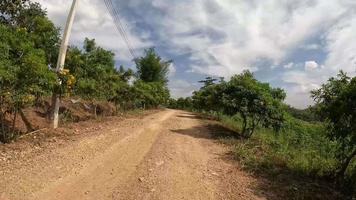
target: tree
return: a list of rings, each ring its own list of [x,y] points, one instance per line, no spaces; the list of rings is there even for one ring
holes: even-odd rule
[[[210,77],[206,77],[205,80],[198,81],[199,83],[203,83],[205,85],[202,87],[207,87],[212,85],[216,83],[215,82],[219,79],[217,79]],[[224,80],[222,79],[221,79],[222,81]]]
[[[328,137],[332,140],[339,142],[338,153],[338,157],[340,160],[340,166],[337,173],[337,177],[344,177],[346,171],[352,160],[356,155],[356,77],[352,78],[348,77],[344,72],[340,71],[337,77],[332,77],[324,84],[319,89],[312,91],[312,96],[317,104],[318,112],[322,118],[326,120],[328,124]]]
[[[199,91],[195,91],[194,90],[192,99],[193,103],[193,106],[195,109],[207,111],[222,111],[221,97],[223,88],[226,85],[223,83],[218,84],[213,83],[206,85],[202,86]]]
[[[142,109],[143,108],[148,108],[152,107],[156,108],[160,105],[166,105],[170,96],[168,88],[162,83],[158,82],[148,82],[148,83],[141,80],[139,80],[134,83],[134,87],[137,93],[138,93],[137,100],[140,101]]]
[[[218,83],[214,83],[211,78],[207,78],[204,86],[198,91],[194,92],[193,101],[195,108],[202,110],[222,112],[223,113],[232,116],[238,114],[242,119],[243,124],[242,131],[242,135],[246,137],[250,137],[257,126],[261,125],[265,127],[272,127],[277,130],[281,127],[284,120],[282,101],[283,101],[286,95],[282,89],[276,88],[272,88],[266,83],[261,83],[254,78],[252,73],[248,71],[244,71],[243,73],[232,77],[230,81],[227,82],[222,80]]]
[[[168,81],[167,76],[168,78],[169,66],[172,62],[171,60],[167,61],[164,60],[156,53],[154,48],[150,48],[145,50],[145,55],[135,60],[137,69],[137,74],[138,78],[145,82],[160,82],[166,84]]]
[[[16,27],[23,25],[29,25],[31,20],[30,19],[36,16],[42,16],[42,17],[46,16],[46,12],[45,11],[41,9],[41,5],[38,3],[31,2],[30,0],[2,0],[0,3],[0,22],[4,24]]]
[[[132,77],[134,74],[133,70],[129,68],[130,69],[125,70],[123,66],[121,65],[119,68],[118,72],[120,76],[121,80],[125,81],[123,82],[128,82]]]
[[[57,59],[60,40],[59,31],[54,25],[47,17],[46,11],[42,9],[40,4],[29,0],[2,0],[0,3],[0,23],[13,28],[23,28],[28,33],[27,37],[30,37],[34,43],[34,47],[38,49],[42,49],[45,53],[46,60],[46,64],[54,68],[56,64]]]
[[[5,141],[8,139],[5,134],[7,132],[13,132],[15,128],[15,123],[18,112],[23,116],[21,113],[24,107],[33,103],[36,98],[50,93],[55,83],[55,74],[47,67],[44,50],[35,48],[30,36],[25,29],[15,29],[0,24],[0,84],[1,122],[3,135],[2,140]],[[12,113],[14,117],[13,121],[12,130],[5,131],[4,123],[4,117],[5,113]]]
[[[97,46],[95,40],[86,38],[83,47],[84,51],[83,51],[76,47],[71,47],[67,53],[66,64],[66,68],[69,69],[70,73],[74,75],[77,81],[73,88],[73,94],[81,96],[87,99],[100,99],[107,100],[112,99],[116,92],[115,90],[116,84],[120,84],[120,82],[125,82],[129,79],[128,76],[130,75],[123,71],[124,75],[119,72],[115,67],[114,62],[114,53]]]
[[[226,114],[233,115],[237,113],[240,115],[243,121],[243,125],[242,134],[246,137],[250,137],[253,133],[256,127],[260,124],[265,127],[272,127],[277,130],[281,127],[283,120],[282,102],[286,96],[283,90],[271,88],[268,83],[261,83],[254,78],[252,73],[248,71],[244,71],[242,74],[233,76],[229,82],[227,82],[222,92],[222,103],[223,109]]]

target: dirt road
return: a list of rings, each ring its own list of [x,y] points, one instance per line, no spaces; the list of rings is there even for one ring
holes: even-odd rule
[[[41,151],[35,153],[30,150],[23,152],[14,160],[1,163],[0,199],[19,200],[30,199],[57,200],[92,199],[98,200],[113,199],[160,199],[164,200],[187,199],[260,199],[250,188],[253,180],[224,159],[227,149],[211,139],[209,130],[200,119],[190,113],[173,110],[164,110],[139,119],[114,120],[102,124],[90,135],[76,138],[71,141],[63,142],[53,141],[54,145],[45,147],[41,147]]]

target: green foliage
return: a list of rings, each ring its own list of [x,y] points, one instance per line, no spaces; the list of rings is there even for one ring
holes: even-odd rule
[[[5,24],[8,25],[15,26],[28,25],[32,24],[32,19],[37,16],[42,16],[42,17],[46,16],[46,14],[44,10],[42,10],[40,5],[41,4],[32,2],[29,0],[2,0],[0,3],[0,11],[1,15],[0,18],[0,22]]]
[[[95,40],[89,40],[87,37],[84,42],[84,51],[83,51],[76,47],[71,47],[68,51],[66,61],[66,68],[69,69],[70,73],[73,74],[77,81],[73,86],[73,94],[80,96],[86,99],[100,99],[109,100],[113,98],[116,92],[117,85],[121,85],[128,80],[127,72],[122,69],[121,68],[122,72],[117,71],[114,65],[114,54],[110,51],[108,51],[96,45]]]
[[[214,84],[215,79],[208,78],[204,81],[205,85],[198,91],[194,92],[193,101],[196,109],[209,111],[211,110],[221,112],[228,115],[233,116],[237,114],[242,118],[243,123],[242,134],[246,137],[250,137],[253,133],[256,127],[260,125],[264,127],[273,127],[276,131],[282,126],[283,120],[283,115],[282,102],[285,97],[285,93],[282,89],[276,88],[271,88],[268,84],[257,81],[249,71],[244,71],[243,73],[232,77],[230,81],[226,82],[222,80],[219,84]]]
[[[316,122],[321,121],[320,117],[317,115],[316,111],[317,107],[315,106],[311,106],[305,109],[299,109],[292,107],[288,105],[285,105],[285,109],[287,113],[288,113],[294,117],[298,119],[303,120],[309,122]]]
[[[173,61],[168,61],[162,60],[162,58],[156,53],[154,48],[150,48],[145,50],[145,55],[135,60],[137,69],[137,75],[139,79],[145,82],[157,82],[166,83],[168,82],[167,78],[169,70],[169,66],[172,62]]]
[[[192,100],[181,98],[177,100],[170,100],[170,107],[191,110],[190,105],[196,111],[207,114],[221,121],[224,126],[238,133],[244,133],[245,138],[251,136],[251,138],[235,140],[235,153],[237,158],[243,166],[254,171],[261,171],[276,174],[286,171],[291,174],[313,177],[320,177],[332,179],[337,175],[344,177],[342,187],[351,192],[355,186],[356,175],[355,140],[355,127],[356,78],[349,78],[343,73],[339,74],[338,78],[332,78],[318,90],[313,91],[313,96],[317,101],[317,105],[303,110],[298,110],[282,103],[286,96],[285,92],[278,88],[271,88],[268,84],[259,82],[254,78],[252,73],[246,71],[242,74],[233,76],[230,81],[218,81],[210,77],[202,81],[205,85],[198,91],[194,92]],[[257,133],[252,135],[254,128]],[[316,115],[318,110],[320,116]]]
[[[4,117],[6,113],[14,113],[15,122],[17,112],[24,107],[34,102],[35,99],[50,93],[55,83],[55,74],[47,67],[43,50],[35,48],[34,44],[25,29],[15,29],[0,24],[0,90],[1,120],[3,136],[1,140],[5,141],[8,139],[4,134],[10,130],[4,130]]]
[[[118,70],[115,66],[114,53],[97,46],[95,40],[86,38],[82,49],[75,47],[70,47],[67,54],[65,69],[56,75],[51,69],[56,66],[60,40],[59,31],[49,19],[39,3],[34,3],[29,0],[2,0],[0,5],[0,119],[2,136],[0,140],[4,141],[10,138],[5,133],[14,131],[16,118],[18,112],[23,116],[21,109],[31,104],[37,99],[50,96],[55,91],[63,95],[73,94],[92,101],[98,101],[102,100],[115,102],[118,108],[122,109],[151,108],[166,104],[169,98],[169,92],[167,88],[167,73],[171,61],[162,60],[153,48],[146,50],[144,56],[135,60],[138,73],[137,80],[133,80],[134,72],[130,69],[125,69],[122,65]],[[8,116],[13,116],[13,124],[9,126]],[[58,80],[62,83],[59,88]]]
[[[131,85],[129,85],[129,81],[132,77],[134,73],[131,69],[125,70],[123,66],[118,69],[115,68],[114,63],[114,54],[96,45],[95,40],[91,40],[86,38],[84,42],[83,51],[75,47],[70,48],[67,55],[66,66],[75,77],[77,81],[73,87],[73,94],[88,99],[101,99],[115,102],[118,107],[124,110],[138,108],[148,108],[157,107],[160,105],[166,104],[169,97],[169,92],[166,85],[166,81],[161,80],[165,78],[167,72],[159,71],[161,70],[155,71],[157,66],[155,62],[151,63],[152,49],[147,50],[147,56],[137,60],[137,62],[143,64],[136,67],[150,72],[152,77],[160,77],[160,79],[138,79]],[[154,59],[158,59],[161,64],[162,62],[158,56],[154,52]]]
[[[342,70],[337,77],[330,78],[327,83],[323,84],[320,89],[312,91],[312,95],[318,104],[319,112],[322,117],[327,120],[328,126],[328,135],[331,140],[337,141],[339,145],[338,150],[338,156],[340,160],[340,166],[338,175],[343,177],[352,161],[356,156],[356,81],[356,77],[352,78],[348,77]],[[353,170],[355,174],[356,170]]]
[[[46,13],[41,7],[40,3],[35,3],[28,0],[4,0],[0,2],[0,23],[4,24],[13,28],[19,28],[24,29],[28,33],[27,37],[31,38],[34,43],[34,47],[38,49],[42,49],[44,51],[46,59],[46,64],[54,68],[57,60],[60,38],[59,33],[59,29],[55,27],[53,23],[47,18]]]
[[[199,83],[203,83],[205,85],[202,87],[207,87],[212,85],[216,83],[215,82],[218,80],[212,77],[206,77],[205,80],[198,81]]]
[[[233,149],[236,157],[245,169],[258,173],[269,174],[274,177],[285,173],[291,176],[331,179],[338,167],[339,162],[337,155],[337,142],[329,140],[325,132],[325,127],[323,123],[310,123],[295,118],[287,114],[282,128],[278,133],[269,128],[257,128],[256,133],[251,138],[234,140]],[[220,116],[221,122],[224,126],[232,130],[239,132],[243,128],[242,120],[238,117]]]
[[[193,108],[193,101],[191,97],[181,98],[183,97],[176,99],[178,100],[173,99],[169,99],[168,105],[170,108],[177,109],[181,109],[192,110]]]
[[[170,95],[169,96],[169,91],[168,89],[163,83],[159,82],[147,82],[149,83],[139,80],[134,83],[134,87],[137,93],[139,94],[136,100],[136,101],[140,101],[141,104],[143,108],[157,107],[160,105],[166,105]]]

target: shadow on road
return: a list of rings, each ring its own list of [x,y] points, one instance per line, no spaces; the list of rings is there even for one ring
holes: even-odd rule
[[[199,126],[196,126],[192,128],[186,129],[177,129],[171,130],[172,132],[197,138],[211,139],[216,140],[224,138],[239,138],[239,134],[216,123],[212,124],[207,124]]]

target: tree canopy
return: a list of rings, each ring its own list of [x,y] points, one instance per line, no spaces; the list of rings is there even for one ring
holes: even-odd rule
[[[46,64],[52,67],[56,65],[58,54],[60,39],[59,33],[59,29],[47,18],[46,11],[42,9],[40,4],[29,0],[4,0],[0,2],[0,23],[16,29],[17,28],[22,28],[28,33],[27,37],[31,38],[35,48],[41,49],[44,51],[46,59]]]
[[[312,91],[312,97],[316,100],[320,116],[328,122],[328,134],[329,138],[336,141],[340,144],[339,149],[339,156],[341,163],[339,171],[339,176],[343,176],[350,162],[356,155],[356,77],[351,78],[341,71],[337,76],[331,78],[317,90]]]
[[[137,77],[143,81],[146,82],[155,82],[168,83],[168,78],[167,80],[169,69],[169,65],[173,62],[170,60],[166,61],[161,58],[156,52],[154,48],[150,48],[145,50],[145,55],[135,60],[137,69]]]
[[[282,126],[283,116],[282,102],[286,95],[282,89],[278,88],[272,88],[266,83],[261,83],[254,78],[252,73],[248,71],[244,71],[243,73],[233,76],[230,81],[226,82],[222,80],[220,83],[215,83],[211,77],[202,82],[206,84],[198,91],[194,92],[193,98],[194,106],[199,109],[208,110],[212,110],[224,113],[231,116],[237,114],[243,119],[243,125],[242,134],[246,137],[250,137],[258,125],[261,125],[265,127],[272,127],[277,130]]]
[[[19,28],[16,29],[10,28],[0,24],[0,108],[0,122],[2,126],[3,135],[2,140],[5,141],[9,139],[5,134],[4,125],[4,116],[8,113],[14,113],[14,122],[16,119],[17,114],[25,105],[29,105],[35,101],[34,100],[51,92],[55,83],[55,74],[47,67],[45,54],[43,50],[35,47],[26,30]]]

